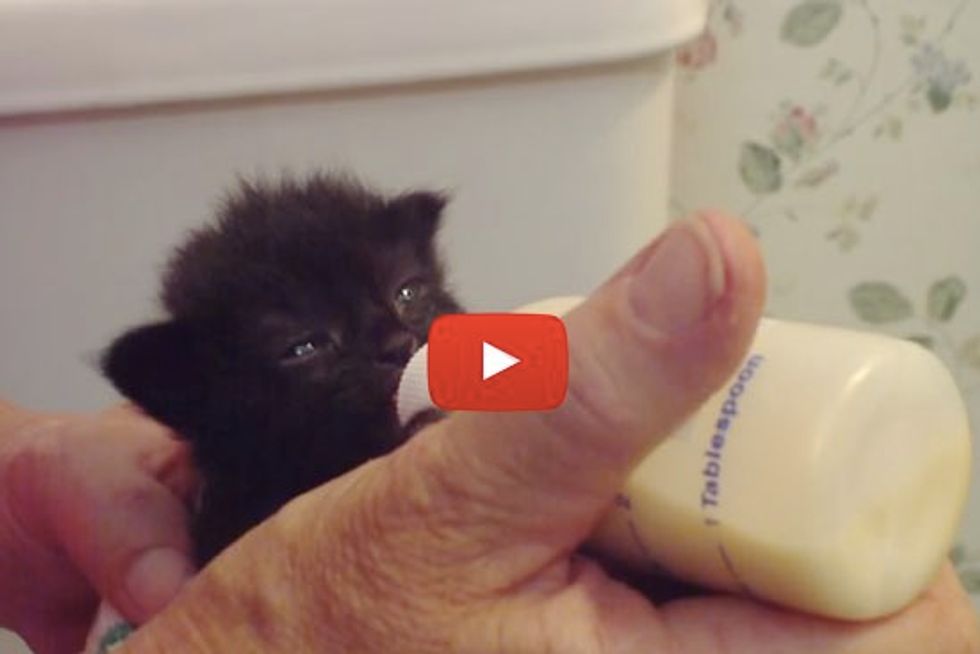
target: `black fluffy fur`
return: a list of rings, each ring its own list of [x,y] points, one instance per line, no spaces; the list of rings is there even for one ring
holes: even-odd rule
[[[442,195],[417,191],[387,199],[346,178],[318,175],[303,182],[287,180],[275,185],[245,184],[228,199],[215,224],[194,232],[173,256],[163,282],[162,301],[169,319],[136,328],[118,338],[103,356],[103,371],[116,387],[150,415],[168,425],[190,441],[205,484],[192,524],[198,562],[204,563],[291,498],[397,446],[405,438],[393,410],[392,397],[402,366],[427,336],[429,325],[437,315],[460,311],[446,287],[433,241],[444,204]]]

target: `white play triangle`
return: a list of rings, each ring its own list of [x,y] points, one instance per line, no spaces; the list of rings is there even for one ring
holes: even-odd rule
[[[482,380],[486,380],[520,363],[520,359],[484,341],[482,343]]]

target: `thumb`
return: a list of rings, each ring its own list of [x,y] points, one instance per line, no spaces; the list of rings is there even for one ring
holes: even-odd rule
[[[447,486],[439,496],[451,495],[456,509],[432,511],[426,519],[434,533],[464,530],[483,550],[476,557],[519,547],[529,567],[543,562],[526,559],[529,543],[546,546],[534,549],[544,558],[575,548],[586,538],[639,457],[666,436],[726,381],[746,352],[758,320],[764,296],[764,272],[754,237],[738,221],[716,214],[705,214],[674,224],[565,318],[569,345],[569,385],[565,403],[555,411],[536,413],[456,413],[411,441],[402,449],[432,483]],[[453,525],[430,524],[441,519],[451,520]]]

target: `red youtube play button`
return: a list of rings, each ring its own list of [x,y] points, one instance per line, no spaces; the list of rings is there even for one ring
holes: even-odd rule
[[[435,404],[443,410],[488,410],[505,411],[554,409],[563,402],[567,389],[568,367],[567,335],[561,319],[550,315],[526,314],[462,314],[440,316],[431,326],[428,342],[428,376],[429,392]]]

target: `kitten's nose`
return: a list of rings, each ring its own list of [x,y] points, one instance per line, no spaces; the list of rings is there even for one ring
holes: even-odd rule
[[[379,360],[383,363],[400,366],[404,366],[418,347],[419,343],[417,339],[411,334],[407,332],[401,331],[392,334],[385,340],[379,355]]]

